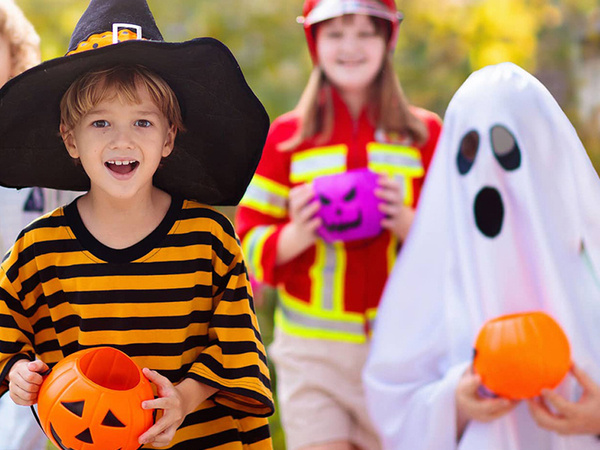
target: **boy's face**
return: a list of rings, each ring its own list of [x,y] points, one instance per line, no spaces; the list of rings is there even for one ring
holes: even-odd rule
[[[103,100],[82,117],[72,130],[66,131],[61,125],[61,133],[67,149],[71,157],[80,159],[81,163],[91,182],[90,193],[103,193],[115,199],[131,199],[139,193],[150,192],[152,187],[152,179],[162,159],[170,154],[173,148],[176,134],[175,128],[169,125],[168,120],[151,99],[145,87],[137,86],[137,92],[140,100],[139,104],[120,101],[116,95]]]

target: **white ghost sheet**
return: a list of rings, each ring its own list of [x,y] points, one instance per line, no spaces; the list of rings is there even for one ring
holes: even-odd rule
[[[428,174],[413,227],[384,292],[375,327],[371,353],[364,372],[369,411],[388,449],[433,450],[575,450],[600,449],[600,441],[594,436],[562,437],[536,427],[524,401],[511,413],[489,424],[471,421],[457,445],[456,436],[455,388],[462,373],[470,366],[475,338],[485,320],[504,314],[536,310],[546,311],[562,325],[571,343],[573,360],[600,383],[600,181],[572,125],[546,88],[538,80],[514,64],[504,63],[475,71],[456,92],[447,109],[442,133]],[[558,389],[571,400],[581,392],[570,374]]]

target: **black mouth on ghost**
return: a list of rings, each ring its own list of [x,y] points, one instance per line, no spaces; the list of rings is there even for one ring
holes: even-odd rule
[[[324,221],[323,222],[324,227],[330,232],[335,233],[343,232],[360,227],[362,224],[362,212],[360,212],[355,220],[349,222],[337,223],[328,223]]]
[[[480,190],[476,196],[474,204],[474,213],[476,226],[486,237],[493,238],[500,234],[502,228],[504,216],[504,208],[502,198],[500,194],[495,188],[489,187],[485,187]]]

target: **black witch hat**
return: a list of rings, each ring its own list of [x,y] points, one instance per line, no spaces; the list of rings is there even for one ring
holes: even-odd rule
[[[15,188],[36,186],[79,191],[89,190],[89,179],[83,170],[68,154],[58,133],[60,120],[59,102],[66,90],[83,73],[122,64],[139,64],[155,72],[167,82],[178,97],[187,131],[177,135],[174,150],[157,171],[154,180],[155,185],[170,193],[214,205],[236,205],[242,197],[259,161],[269,125],[269,118],[264,108],[247,84],[236,60],[225,45],[213,38],[199,38],[177,44],[164,41],[145,0],[92,0],[73,32],[67,55],[41,64],[10,80],[0,91],[0,185]]]

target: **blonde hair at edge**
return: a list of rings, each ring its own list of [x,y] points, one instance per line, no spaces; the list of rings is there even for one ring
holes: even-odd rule
[[[33,26],[26,18],[21,10],[13,0],[0,0],[0,36],[4,37],[10,44],[11,64],[12,66],[10,76],[13,77],[30,68],[40,63],[41,58],[40,47],[40,39]]]
[[[152,100],[168,120],[170,125],[174,125],[178,131],[185,131],[180,106],[175,94],[169,85],[159,76],[139,64],[129,66],[117,66],[107,69],[89,72],[83,75],[73,82],[63,96],[60,103],[61,123],[64,133],[73,129],[81,119],[87,113],[102,101],[116,98],[125,103],[140,103],[137,87],[145,87]]]
[[[373,84],[371,96],[374,100],[369,106],[368,113],[378,129],[382,130],[389,135],[397,135],[403,138],[408,137],[416,143],[421,143],[426,141],[428,137],[428,131],[425,125],[409,111],[409,105],[393,67],[393,57],[390,51],[385,58],[380,72]],[[308,82],[293,112],[299,117],[299,127],[296,133],[289,139],[279,144],[278,149],[282,151],[291,151],[308,138],[317,137],[316,144],[326,142],[331,135],[334,125],[331,85],[321,68],[317,64],[313,69]],[[378,33],[388,40],[391,32],[389,23],[382,19],[372,18]],[[319,24],[315,24],[312,28],[313,36]]]

